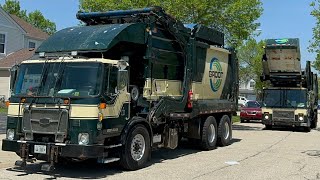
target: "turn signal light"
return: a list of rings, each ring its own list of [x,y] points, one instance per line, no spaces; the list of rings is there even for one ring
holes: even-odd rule
[[[9,107],[10,103],[10,101],[6,101],[5,103],[6,107]]]
[[[26,102],[26,98],[21,98],[21,103],[25,103]]]
[[[99,106],[100,109],[106,109],[106,103],[100,103]]]
[[[102,113],[98,113],[98,120],[101,122],[103,119],[103,114]]]
[[[65,99],[63,100],[64,104],[67,104],[65,105],[69,104],[69,99]]]

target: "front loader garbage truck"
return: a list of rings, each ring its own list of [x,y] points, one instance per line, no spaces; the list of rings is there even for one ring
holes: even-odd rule
[[[213,29],[200,25],[185,25],[167,14],[159,6],[143,9],[85,13],[78,13],[77,18],[85,23],[85,26],[66,28],[56,33],[42,43],[32,58],[11,69],[12,89],[7,121],[7,137],[3,141],[2,150],[16,152],[21,158],[15,165],[25,167],[26,163],[37,159],[49,162],[40,168],[45,171],[53,170],[55,164],[68,159],[78,160],[95,159],[100,163],[107,163],[117,161],[126,169],[133,170],[146,166],[153,150],[161,147],[175,149],[182,138],[186,138],[205,150],[215,149],[216,145],[225,146],[230,144],[232,137],[231,116],[236,112],[238,92],[238,75],[237,60],[233,49],[224,48],[224,34]]]
[[[306,69],[301,70],[299,42],[299,39],[293,38],[284,38],[282,39],[268,39],[265,49],[265,54],[262,59],[263,63],[263,74],[260,79],[263,81],[269,81],[270,87],[265,88],[263,89],[262,110],[263,116],[262,123],[265,124],[266,128],[270,129],[274,126],[298,127],[304,129],[305,131],[309,131],[317,126],[317,113],[318,91],[318,86],[317,75],[311,72],[310,61],[306,61]]]

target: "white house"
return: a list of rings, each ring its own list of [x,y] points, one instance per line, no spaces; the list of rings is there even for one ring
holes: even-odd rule
[[[0,98],[3,97],[7,100],[9,98],[10,74],[9,70],[13,65],[18,63],[29,58],[33,55],[34,51],[44,40],[48,38],[48,34],[47,34],[36,28],[22,19],[14,15],[7,14],[0,6]]]
[[[249,100],[256,100],[256,96],[255,87],[256,82],[252,79],[247,79],[249,80],[244,80],[240,81],[239,88],[239,95],[242,96],[246,97]]]

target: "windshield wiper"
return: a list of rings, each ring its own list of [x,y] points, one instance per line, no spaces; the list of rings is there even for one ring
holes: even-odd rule
[[[41,91],[42,87],[43,86],[45,81],[47,78],[48,72],[47,74],[48,69],[47,66],[46,68],[47,64],[48,59],[47,59],[44,64],[43,67],[41,75],[41,80],[38,88],[37,91],[36,95],[38,96]]]
[[[60,64],[59,66],[59,70],[58,74],[56,78],[55,84],[53,88],[53,92],[54,90],[53,94],[54,96],[57,87],[60,87],[62,82],[62,78],[66,67],[66,65],[64,65],[60,73]],[[61,63],[63,63],[62,61]]]

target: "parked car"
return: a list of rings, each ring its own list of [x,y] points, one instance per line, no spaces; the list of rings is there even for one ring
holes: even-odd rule
[[[250,120],[262,120],[262,115],[261,106],[257,101],[253,101],[249,100],[249,102],[248,100],[242,108],[241,106],[240,117],[241,123],[246,122],[244,121],[250,122]]]
[[[247,101],[246,97],[240,96],[238,96],[238,107],[241,107],[245,105],[245,104],[248,100]]]

